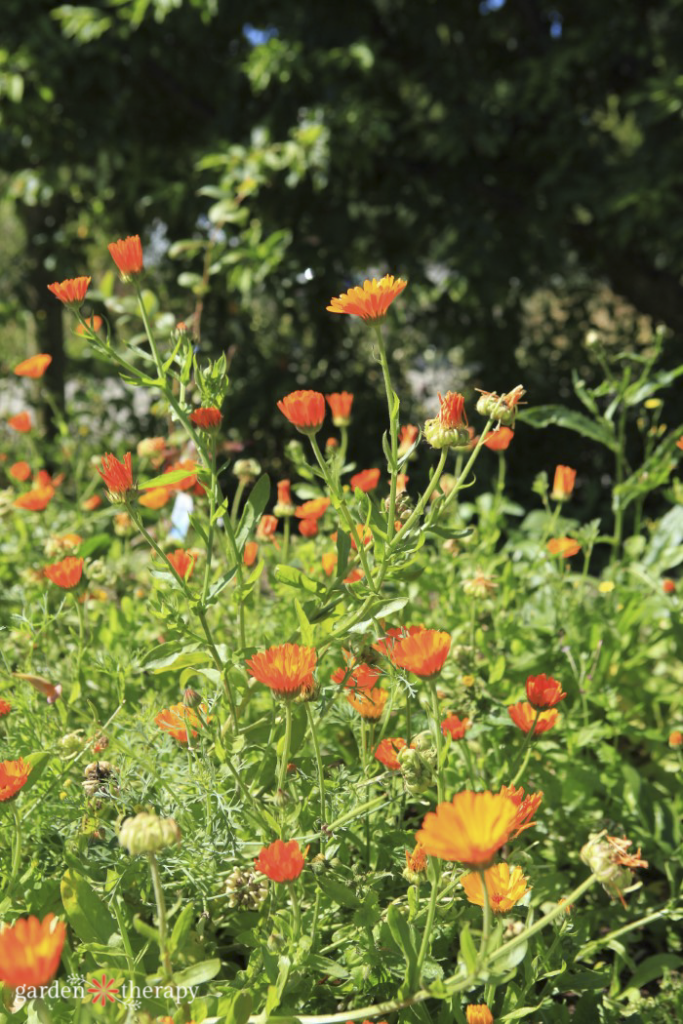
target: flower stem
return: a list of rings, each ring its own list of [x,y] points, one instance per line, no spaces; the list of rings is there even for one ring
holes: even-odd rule
[[[488,890],[486,881],[485,870],[481,869],[478,872],[480,878],[484,900],[483,903],[483,925],[479,955],[479,961],[483,962],[486,957],[491,925],[491,909]]]
[[[533,723],[526,735],[524,742],[510,771],[511,776],[519,764],[519,768],[509,784],[511,786],[515,786],[524,773],[528,763],[531,752],[531,741],[535,733],[536,726],[541,714],[540,708],[536,711]]]
[[[285,717],[285,734],[284,743],[278,778],[278,791],[285,792],[285,781],[291,741],[292,719],[291,703],[288,699],[284,701]]]
[[[439,705],[436,681],[431,679],[430,684],[432,707],[432,713],[434,721],[435,739],[437,754],[437,786],[438,802],[441,803],[444,798],[442,772],[442,758],[443,738],[439,716]]]
[[[326,806],[326,800],[323,764],[310,702],[306,701],[305,706],[306,712],[317,765],[320,802],[321,830],[321,849],[324,849],[325,838]]]
[[[283,542],[281,552],[281,563],[286,565],[288,555],[290,539],[291,525],[291,516],[286,516],[284,520],[283,529]]]
[[[154,852],[148,852],[148,857],[157,907],[160,955],[161,963],[166,980],[173,980],[170,958],[166,950],[167,932],[167,917],[166,906],[156,858]]]
[[[301,916],[298,898],[296,894],[296,882],[289,882],[288,885],[293,912],[294,924],[294,942],[298,941],[301,929]]]
[[[391,461],[389,465],[390,477],[390,490],[389,505],[387,515],[387,543],[384,550],[383,559],[383,565],[388,557],[390,544],[394,536],[398,462],[398,418],[399,406],[397,401],[394,409],[394,402],[395,394],[393,390],[383,334],[379,323],[374,321],[373,325],[377,339],[379,352],[379,357],[383,375],[389,417]]]
[[[424,931],[418,956],[416,972],[416,980],[419,985],[422,968],[430,945],[438,895],[438,891],[441,874],[440,867],[440,863],[436,858],[432,858],[432,867],[433,873],[430,899]]]

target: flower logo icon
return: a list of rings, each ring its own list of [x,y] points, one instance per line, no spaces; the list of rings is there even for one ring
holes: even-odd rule
[[[92,1001],[96,1005],[99,1001],[103,1007],[108,1001],[113,1003],[119,991],[116,981],[112,978],[107,978],[106,974],[103,973],[100,979],[95,978],[90,983],[86,993],[93,996]]]

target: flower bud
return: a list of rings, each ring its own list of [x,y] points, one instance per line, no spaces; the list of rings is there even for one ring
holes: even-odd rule
[[[239,459],[234,463],[233,472],[240,482],[246,484],[253,483],[262,471],[261,465],[254,459]]]
[[[65,754],[72,754],[81,750],[85,744],[86,740],[82,730],[78,730],[64,735],[58,741],[58,748]]]
[[[433,765],[436,758],[428,758],[413,747],[407,747],[400,750],[397,757],[402,776],[407,789],[411,794],[416,795],[423,793],[433,785],[434,779]]]
[[[195,690],[191,688],[186,688],[183,695],[183,704],[187,707],[195,708],[200,706],[203,700],[202,696]]]
[[[467,418],[465,413],[463,396],[457,393],[447,392],[445,399],[439,394],[440,409],[437,417],[426,421],[424,429],[424,436],[433,448],[441,449],[445,447],[460,448],[468,447],[471,439],[467,425]]]
[[[170,818],[162,819],[153,813],[141,812],[134,817],[126,819],[121,827],[118,841],[133,855],[144,853],[155,853],[167,847],[180,842],[180,830],[176,822]]]

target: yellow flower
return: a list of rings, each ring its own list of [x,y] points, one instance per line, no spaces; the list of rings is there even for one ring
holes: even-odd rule
[[[610,593],[614,590],[615,586],[614,582],[610,580],[606,580],[601,582],[598,586],[598,592],[605,594]]]
[[[527,881],[520,867],[516,866],[511,870],[507,863],[501,862],[494,865],[485,871],[485,877],[490,907],[494,913],[505,913],[518,903],[528,891]],[[469,902],[484,907],[484,896],[480,874],[475,871],[464,876],[460,880]]]

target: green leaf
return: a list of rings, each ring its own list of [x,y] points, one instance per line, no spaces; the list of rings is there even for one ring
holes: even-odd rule
[[[197,643],[189,644],[184,644],[178,641],[172,641],[160,645],[151,652],[150,660],[144,663],[142,667],[144,671],[159,671],[172,667],[182,654],[192,653],[200,650],[201,645]]]
[[[255,524],[262,514],[268,501],[270,493],[270,481],[268,476],[264,474],[256,482],[249,495],[236,532],[236,547],[241,552]]]
[[[223,1018],[224,1024],[247,1024],[248,1020],[253,1008],[253,1003],[251,995],[247,990],[243,990],[234,995],[227,1009]]]
[[[312,593],[322,595],[326,592],[326,588],[320,583],[312,579],[299,570],[290,566],[280,565],[275,567],[274,574],[277,580],[285,585]]]
[[[218,974],[221,968],[221,963],[220,959],[216,958],[195,964],[185,970],[178,972],[174,972],[174,984],[185,987],[199,985],[211,980]]]
[[[113,935],[117,934],[117,925],[109,910],[84,877],[70,868],[62,878],[60,887],[62,902],[71,927],[83,942],[97,942],[108,945]]]
[[[300,636],[302,645],[310,647],[314,645],[314,639],[313,630],[304,610],[299,600],[295,597],[294,603],[297,616],[299,623]]]
[[[175,922],[171,936],[168,943],[168,950],[170,955],[183,946],[191,930],[194,919],[195,912],[193,903],[189,902],[182,911]]]
[[[670,953],[662,953],[648,957],[639,964],[622,995],[631,990],[638,990],[648,985],[663,974],[665,970],[677,970],[683,962],[683,957]]]
[[[466,924],[460,932],[460,953],[470,975],[476,975],[477,957],[477,952],[470,932],[469,925]]]
[[[414,942],[414,932],[407,920],[395,904],[390,904],[387,913],[387,921],[392,937],[402,951],[405,958],[407,967],[406,974],[406,983],[411,990],[417,983],[418,954]]]
[[[31,765],[31,771],[27,780],[22,788],[22,792],[26,793],[36,784],[44,772],[49,762],[52,758],[52,755],[46,752],[35,752],[30,754],[23,760],[27,763]]]
[[[143,490],[162,487],[168,487],[197,474],[201,471],[202,467],[197,465],[191,469],[176,469],[147,481],[138,484],[138,488]]]
[[[323,876],[316,876],[315,881],[324,894],[330,898],[333,902],[340,906],[355,910],[361,908],[361,903],[353,890],[345,884],[337,879],[328,875]]]
[[[613,429],[603,421],[593,420],[578,411],[570,410],[563,406],[550,404],[520,411],[516,416],[519,420],[537,429],[541,429],[553,425],[574,431],[603,445],[613,451],[617,450],[618,445]]]

